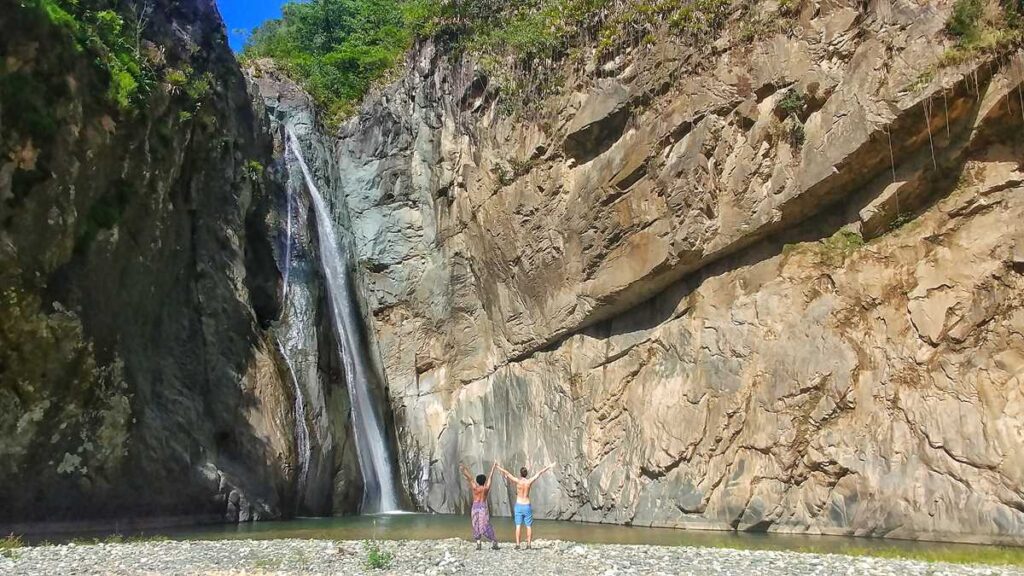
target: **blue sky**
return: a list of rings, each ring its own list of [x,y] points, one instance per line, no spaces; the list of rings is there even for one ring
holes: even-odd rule
[[[280,16],[280,8],[286,0],[217,0],[220,11],[226,23],[231,47],[238,52],[244,44],[247,33],[266,20]]]

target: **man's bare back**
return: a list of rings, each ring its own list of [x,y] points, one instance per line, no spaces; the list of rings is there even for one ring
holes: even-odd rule
[[[530,479],[518,478],[513,479],[516,485],[516,489],[517,497],[516,502],[522,504],[530,504],[530,491],[536,477]]]
[[[553,467],[554,462],[542,469],[532,476],[528,477],[525,476],[517,477],[498,465],[497,468],[507,479],[516,485],[517,501],[518,504],[530,504],[530,492],[535,481],[542,475]],[[525,467],[520,472],[525,474]]]

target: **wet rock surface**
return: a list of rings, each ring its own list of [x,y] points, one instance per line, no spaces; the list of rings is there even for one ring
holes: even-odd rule
[[[509,573],[548,575],[574,574],[587,575],[745,575],[755,573],[769,575],[889,575],[976,576],[1021,575],[1024,571],[1011,567],[959,565],[862,557],[769,551],[752,551],[706,548],[600,545],[586,545],[555,541],[536,541],[532,550],[515,550],[505,543],[500,550],[476,551],[469,541],[455,540],[381,542],[380,549],[395,556],[387,569],[366,568],[366,551],[362,542],[300,540],[195,542],[168,542],[34,547],[19,551],[15,560],[0,557],[0,567],[13,576],[83,574],[133,575],[138,574],[178,575],[337,574],[382,574],[437,575]]]

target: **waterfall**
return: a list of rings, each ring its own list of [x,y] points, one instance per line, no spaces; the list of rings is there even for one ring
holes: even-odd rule
[[[292,194],[290,188],[286,192],[286,214],[284,267],[283,276],[283,290],[282,301],[287,304],[287,298],[289,286],[291,264],[292,242]]]
[[[311,457],[310,433],[306,415],[305,399],[294,368],[286,348],[278,342],[279,347],[291,377],[295,397],[294,406],[296,451],[299,459],[299,468],[296,510],[301,505],[306,489]]]
[[[297,138],[288,131],[288,143],[300,166],[311,198],[316,220],[322,272],[324,276],[333,326],[339,348],[338,352],[344,367],[351,404],[351,414],[357,454],[364,484],[362,512],[366,513],[394,511],[398,509],[398,500],[393,469],[380,416],[375,408],[370,387],[372,372],[367,363],[359,330],[361,320],[355,308],[355,299],[343,248],[338,242],[326,205],[305,161]]]
[[[294,395],[295,441],[299,468],[296,495],[296,512],[301,505],[307,488],[311,456],[311,450],[309,426],[306,417],[305,399],[293,364],[286,346],[278,339],[277,344],[280,352],[286,364],[292,383]],[[292,246],[292,195],[290,189],[286,193],[286,213],[283,288],[282,300],[287,306],[290,278]]]

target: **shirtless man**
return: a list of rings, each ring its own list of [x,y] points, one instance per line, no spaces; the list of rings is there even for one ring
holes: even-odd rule
[[[530,491],[534,482],[543,474],[556,464],[551,463],[529,478],[527,467],[520,468],[520,477],[517,478],[498,464],[497,469],[511,482],[516,485],[517,498],[514,510],[514,516],[516,527],[516,549],[520,549],[522,524],[525,524],[527,529],[527,548],[531,548],[532,542],[532,530],[533,516],[530,498]]]
[[[477,545],[477,550],[481,550],[481,538],[486,537],[492,542],[492,549],[499,549],[493,527],[490,522],[487,498],[495,468],[498,464],[494,462],[487,477],[482,474],[476,475],[475,484],[469,471],[464,465],[460,464],[460,469],[463,475],[468,482],[472,491],[473,499],[471,518],[474,539]]]

